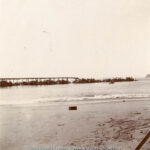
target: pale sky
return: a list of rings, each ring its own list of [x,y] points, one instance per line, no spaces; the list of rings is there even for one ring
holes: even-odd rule
[[[150,72],[150,0],[0,0],[0,77],[43,77],[66,76],[89,77],[102,78],[106,77],[127,76],[140,77],[144,76]]]

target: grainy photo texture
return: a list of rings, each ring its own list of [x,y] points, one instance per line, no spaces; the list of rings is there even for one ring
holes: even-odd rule
[[[0,0],[0,150],[150,150],[150,0]]]

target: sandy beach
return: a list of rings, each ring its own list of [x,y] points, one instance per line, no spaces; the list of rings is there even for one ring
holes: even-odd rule
[[[78,111],[68,111],[68,105],[62,106],[19,106],[0,106],[0,149],[5,150],[28,150],[35,146],[38,147],[45,146],[43,147],[54,146],[110,146],[121,147],[122,150],[133,150],[143,138],[146,134],[150,127],[150,101],[132,101],[128,102],[124,102],[102,103],[96,104],[78,105]],[[150,146],[150,138],[144,146],[142,150],[148,150]]]

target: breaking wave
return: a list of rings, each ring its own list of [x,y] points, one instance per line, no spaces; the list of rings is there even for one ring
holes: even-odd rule
[[[88,95],[81,97],[64,97],[54,98],[48,99],[50,98],[45,98],[41,100],[36,101],[39,103],[62,103],[60,104],[65,103],[83,103],[81,104],[88,103],[96,103],[111,102],[115,102],[119,101],[117,102],[124,100],[130,100],[144,98],[150,98],[150,94],[127,94],[129,95],[125,94],[116,94],[112,95]]]

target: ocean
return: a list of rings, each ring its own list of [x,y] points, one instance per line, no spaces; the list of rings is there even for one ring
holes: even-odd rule
[[[150,79],[138,79],[138,81],[130,82],[120,82],[112,84],[106,83],[101,83],[79,84],[69,84],[63,85],[31,86],[18,86],[4,88],[0,88],[0,105],[28,105],[26,106],[35,105],[68,105],[96,103],[118,102],[123,101],[127,101],[150,100]]]

